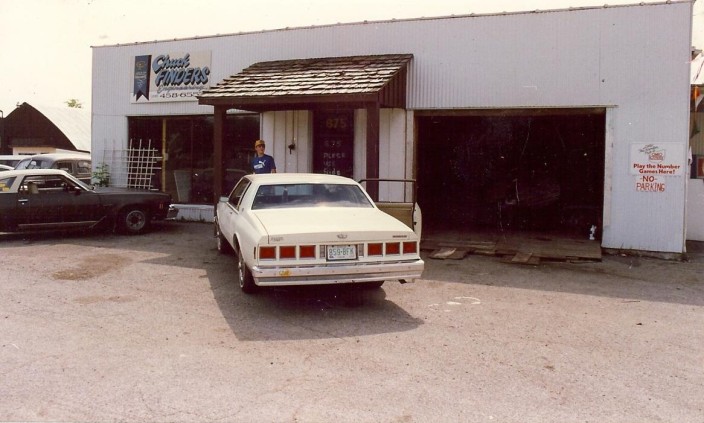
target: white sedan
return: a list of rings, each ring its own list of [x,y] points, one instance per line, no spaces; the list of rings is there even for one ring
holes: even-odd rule
[[[387,280],[410,281],[421,276],[425,264],[419,254],[420,240],[417,234],[402,222],[378,209],[361,185],[353,180],[338,176],[318,174],[278,173],[274,174],[248,175],[240,180],[228,197],[221,197],[216,207],[215,230],[219,252],[234,251],[238,258],[238,276],[241,289],[246,293],[254,292],[258,287],[269,286],[356,283],[371,287],[379,287]]]

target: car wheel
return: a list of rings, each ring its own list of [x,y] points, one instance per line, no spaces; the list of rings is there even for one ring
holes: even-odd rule
[[[244,258],[243,254],[239,251],[238,258],[238,272],[239,284],[241,289],[244,293],[251,294],[257,292],[258,286],[254,282],[254,280],[250,271],[247,267]]]
[[[232,252],[231,246],[220,231],[218,222],[216,220],[215,225],[215,232],[218,252],[222,254],[228,254]]]
[[[149,214],[144,209],[137,207],[132,207],[124,210],[120,215],[118,223],[118,226],[121,231],[127,234],[134,235],[143,233],[148,229],[150,221]]]
[[[360,287],[364,289],[379,289],[384,283],[384,281],[375,281],[371,282],[366,282],[360,283]]]

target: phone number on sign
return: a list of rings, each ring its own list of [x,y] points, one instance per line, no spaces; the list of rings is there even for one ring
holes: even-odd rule
[[[195,97],[201,93],[199,92],[163,92],[165,93],[161,93],[157,94],[157,97],[163,99],[182,99],[186,98],[190,99]]]

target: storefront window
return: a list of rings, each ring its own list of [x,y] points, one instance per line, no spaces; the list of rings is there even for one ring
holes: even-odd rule
[[[154,175],[154,187],[170,194],[176,203],[212,204],[213,200],[213,116],[195,116],[193,117],[134,117],[129,120],[130,147],[134,148],[137,143],[159,149],[163,158],[160,168]],[[224,186],[226,190],[230,190],[243,174],[247,173],[249,158],[253,153],[252,145],[259,135],[259,115],[228,115],[225,122],[224,154],[223,160],[226,171]]]

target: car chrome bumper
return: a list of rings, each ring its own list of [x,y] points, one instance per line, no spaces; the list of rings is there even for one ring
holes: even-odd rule
[[[273,267],[256,266],[250,270],[256,284],[262,286],[309,285],[324,284],[355,283],[404,279],[410,281],[421,277],[424,266],[423,260],[419,259],[409,262],[356,264],[305,266],[277,266]]]
[[[170,205],[166,216],[165,220],[174,220],[178,217],[179,209],[175,207],[173,206],[175,205]]]

